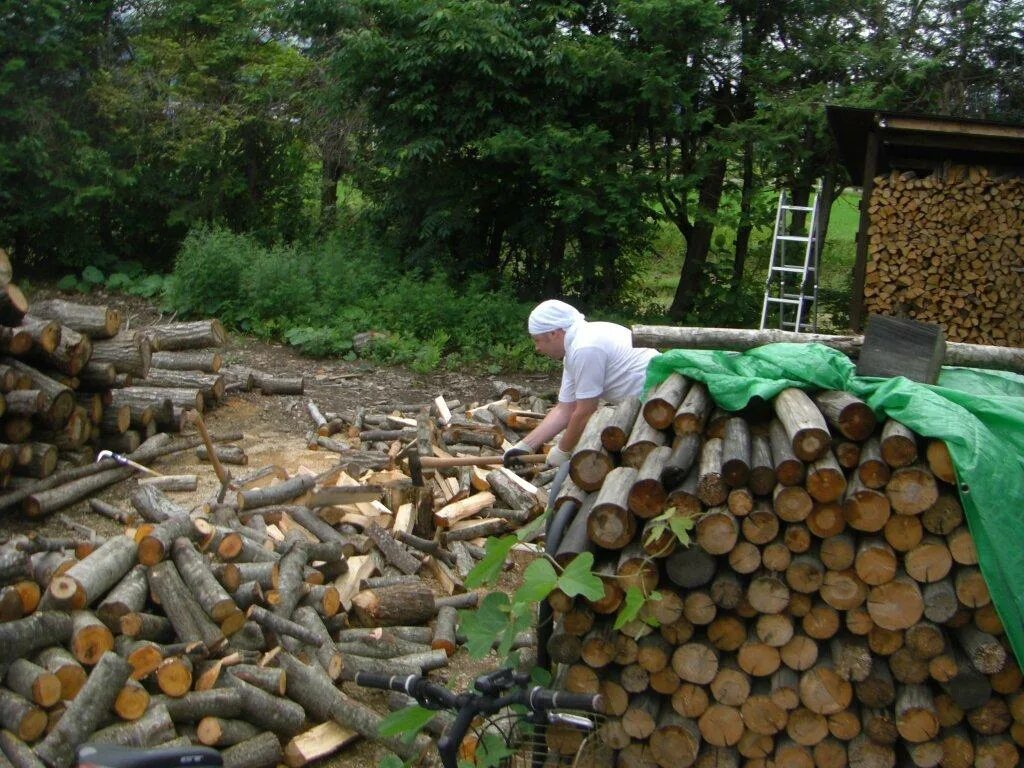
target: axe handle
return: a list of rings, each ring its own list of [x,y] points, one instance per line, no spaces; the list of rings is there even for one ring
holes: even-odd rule
[[[503,456],[492,456],[490,457],[421,457],[419,461],[422,468],[427,469],[435,469],[465,466],[489,466],[502,464]],[[547,458],[545,454],[525,454],[515,457],[519,461],[527,464],[536,463],[543,463]]]

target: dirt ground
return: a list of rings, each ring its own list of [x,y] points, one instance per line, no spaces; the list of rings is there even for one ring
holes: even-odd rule
[[[305,378],[305,393],[300,396],[266,396],[256,393],[232,393],[203,417],[212,435],[240,432],[245,436],[238,443],[249,457],[248,467],[227,467],[236,475],[274,463],[293,473],[305,466],[317,473],[336,464],[337,454],[306,449],[306,436],[312,425],[306,406],[312,400],[322,411],[353,412],[359,405],[378,412],[390,405],[431,401],[439,395],[465,404],[493,400],[491,378],[458,372],[439,372],[423,375],[402,368],[379,366],[360,361],[306,359],[283,345],[265,343],[240,335],[230,333],[228,345],[221,350],[226,364],[247,366],[278,375]],[[173,499],[184,506],[196,505],[212,497],[219,487],[211,465],[198,460],[193,450],[159,459],[152,467],[163,474],[196,473],[200,479],[199,489],[194,494],[172,494]],[[121,309],[127,327],[135,328],[175,320],[159,313],[150,303],[129,297],[94,294],[87,297],[39,291],[33,298],[57,296],[82,303],[107,304]],[[316,766],[366,768],[378,764],[387,751],[361,740],[334,756],[318,761]],[[0,537],[37,530],[53,535],[68,534],[68,527],[56,516],[36,524],[8,516],[0,522]],[[462,684],[494,661],[473,661],[461,650],[443,674]],[[69,519],[85,524],[106,535],[121,532],[115,524],[92,513],[84,502],[64,511]],[[557,390],[557,378],[551,375],[505,375],[500,378],[528,385],[534,392]],[[136,484],[130,480],[107,490],[98,497],[128,510],[128,499]],[[354,686],[345,683],[344,690],[384,709],[382,696],[353,690]],[[513,588],[526,562],[521,559],[516,569],[505,574],[501,589]]]

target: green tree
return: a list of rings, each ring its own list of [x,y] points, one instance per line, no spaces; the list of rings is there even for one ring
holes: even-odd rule
[[[295,236],[303,231],[304,182],[308,156],[298,125],[297,83],[305,71],[307,63],[294,47],[279,40],[273,35],[273,4],[265,0],[222,3],[205,0],[159,3],[139,1],[127,16],[131,26],[131,56],[106,70],[91,91],[111,134],[110,154],[132,181],[132,195],[119,198],[110,215],[124,234],[129,251],[154,256],[157,263],[166,263],[191,225],[218,221],[267,239]]]
[[[22,266],[55,258],[74,260],[80,265],[96,260],[104,234],[103,214],[109,202],[124,188],[126,180],[117,170],[103,146],[92,140],[98,117],[87,93],[100,67],[125,51],[115,3],[44,0],[5,0],[0,4],[3,32],[0,43],[0,244],[11,248]]]

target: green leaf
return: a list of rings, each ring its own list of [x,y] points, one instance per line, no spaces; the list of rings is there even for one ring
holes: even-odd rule
[[[517,530],[516,535],[520,541],[525,541],[533,537],[546,523],[548,518],[549,510],[545,510],[545,512]]]
[[[514,533],[500,538],[490,537],[486,543],[486,554],[469,573],[464,581],[466,587],[472,589],[493,582],[500,574],[509,552],[518,541]]]
[[[382,720],[378,728],[379,736],[390,736],[401,735],[410,742],[422,728],[435,716],[436,712],[417,705],[413,705],[394,711]]]
[[[405,764],[396,754],[388,754],[383,757],[379,765],[379,768],[405,768]]]
[[[593,553],[586,552],[579,555],[567,566],[559,577],[556,586],[571,598],[580,595],[591,600],[599,600],[604,594],[604,587],[599,577],[592,573],[594,561]]]
[[[472,658],[483,658],[491,649],[493,643],[505,630],[509,623],[509,596],[502,592],[493,592],[485,596],[478,609],[460,612],[460,624],[467,637],[466,648]]]
[[[545,557],[540,557],[529,564],[524,573],[522,585],[518,588],[513,597],[513,603],[536,603],[546,598],[555,587],[558,580],[558,576],[550,562]]]
[[[626,624],[636,619],[645,601],[645,597],[639,587],[632,586],[627,589],[623,606],[619,610],[613,628],[617,630]]]
[[[75,291],[79,290],[79,284],[77,278],[73,275],[65,275],[57,284],[57,288],[62,291]]]

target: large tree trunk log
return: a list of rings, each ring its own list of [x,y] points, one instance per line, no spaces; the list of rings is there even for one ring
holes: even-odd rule
[[[864,340],[862,335],[842,336],[802,333],[768,329],[759,331],[739,329],[670,327],[637,325],[632,328],[634,346],[639,347],[703,349],[743,351],[771,343],[821,343],[856,359]],[[946,341],[944,365],[975,367],[1024,373],[1024,351],[1016,348],[962,343]]]
[[[96,306],[80,304],[57,299],[32,302],[31,310],[32,314],[39,317],[57,321],[62,325],[94,339],[109,339],[117,333],[121,325],[121,316],[119,310],[104,306]]]

